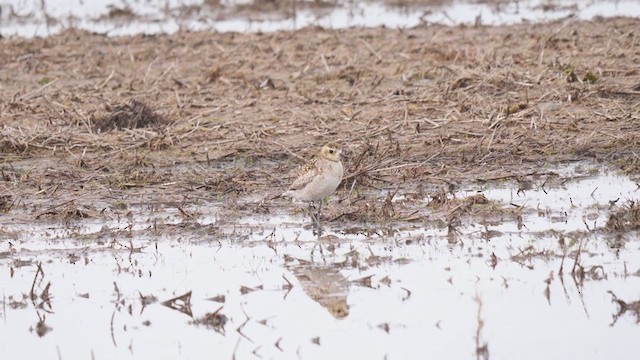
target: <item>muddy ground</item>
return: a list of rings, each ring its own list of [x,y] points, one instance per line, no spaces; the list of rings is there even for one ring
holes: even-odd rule
[[[494,27],[449,27],[434,25],[401,30],[384,28],[332,30],[317,28],[256,34],[185,32],[168,35],[110,37],[72,29],[44,39],[0,38],[0,176],[0,207],[4,220],[100,218],[106,209],[126,209],[129,204],[159,203],[174,204],[177,208],[201,201],[221,201],[226,212],[265,213],[290,204],[274,197],[287,187],[296,167],[327,141],[339,141],[344,147],[345,178],[337,197],[324,215],[335,222],[390,219],[419,221],[425,213],[424,206],[409,201],[401,212],[392,207],[390,196],[431,196],[437,206],[438,194],[466,183],[513,180],[526,189],[529,179],[548,174],[551,164],[593,159],[636,177],[640,170],[640,54],[639,19],[617,18]]]

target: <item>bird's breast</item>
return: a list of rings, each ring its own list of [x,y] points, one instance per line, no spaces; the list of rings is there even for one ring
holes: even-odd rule
[[[340,162],[327,161],[322,163],[319,167],[318,175],[304,188],[298,191],[297,192],[296,196],[299,200],[308,201],[315,201],[320,200],[327,196],[331,195],[339,185],[342,179],[343,173],[343,168]]]

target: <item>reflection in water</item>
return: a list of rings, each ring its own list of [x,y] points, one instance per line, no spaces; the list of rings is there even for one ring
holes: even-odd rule
[[[162,305],[166,306],[174,310],[181,312],[190,317],[193,317],[191,306],[191,297],[192,293],[191,291],[166,301],[162,302]]]
[[[228,320],[229,320],[227,316],[221,313],[223,307],[219,307],[217,310],[212,313],[206,313],[203,317],[193,320],[192,324],[198,325],[202,325],[208,328],[210,328],[223,335],[225,335],[225,326]],[[240,333],[240,328],[238,328],[238,332]]]
[[[50,290],[51,282],[47,282],[42,290],[38,295],[38,291],[44,282],[45,275],[40,262],[38,263],[36,271],[29,294],[29,299],[30,299],[38,317],[38,320],[34,328],[30,329],[33,331],[40,337],[44,336],[52,330],[52,328],[46,324],[46,313],[53,313],[53,308],[51,302]]]
[[[619,318],[627,312],[634,314],[636,319],[636,324],[640,324],[640,300],[629,302],[624,301],[618,298],[612,291],[607,291],[612,297],[612,301],[618,305],[618,309],[617,313],[613,315],[613,320],[610,326],[615,325]]]
[[[43,314],[41,316],[39,312],[37,312],[38,317],[38,321],[35,326],[35,333],[40,337],[42,337],[52,330],[52,327],[48,326],[46,323],[46,316],[47,315]]]
[[[179,213],[134,207],[132,219],[120,220],[80,219],[71,226],[41,221],[26,224],[1,220],[0,230],[14,235],[0,241],[0,358],[39,358],[43,354],[58,354],[61,359],[94,358],[124,359],[197,358],[214,353],[217,358],[399,358],[467,358],[488,355],[503,359],[577,358],[584,359],[632,359],[640,350],[640,303],[636,289],[640,288],[640,261],[638,236],[623,227],[632,226],[633,211],[620,203],[626,199],[637,201],[640,191],[632,180],[608,173],[592,178],[569,181],[559,175],[544,181],[546,188],[517,193],[517,187],[478,187],[489,202],[523,210],[501,213],[500,219],[464,217],[447,229],[447,214],[430,213],[428,224],[398,224],[392,236],[367,235],[349,229],[315,240],[310,232],[300,228],[298,218],[283,216],[269,237],[264,238],[271,225],[239,219],[232,226],[202,217],[198,222],[220,227],[220,237],[206,236],[180,219]],[[205,204],[189,209],[195,213],[216,213],[215,205]],[[471,186],[455,194],[458,199],[473,196],[479,189]],[[448,232],[455,236],[456,246],[449,245]],[[606,241],[612,236],[626,236],[616,242]],[[611,225],[610,214],[623,222]],[[621,202],[612,207],[609,202],[619,198]],[[515,332],[513,323],[524,324]],[[331,317],[314,302],[329,310]],[[478,318],[479,298],[483,305]]]
[[[309,297],[327,309],[335,318],[340,319],[344,318],[349,315],[349,308],[347,304],[347,299],[349,287],[349,282],[340,272],[338,268],[332,264],[324,266],[315,264],[311,265],[300,265],[287,267],[295,276],[298,280],[304,291]]]

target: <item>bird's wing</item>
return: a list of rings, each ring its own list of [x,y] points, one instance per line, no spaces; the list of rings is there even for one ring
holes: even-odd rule
[[[289,190],[298,190],[304,188],[308,184],[318,175],[319,171],[317,164],[317,159],[315,158],[310,161],[306,163],[303,167],[301,167],[299,171],[298,176],[294,181],[289,188]]]

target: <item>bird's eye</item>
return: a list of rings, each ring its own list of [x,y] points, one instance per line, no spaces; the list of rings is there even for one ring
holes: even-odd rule
[[[329,153],[332,154],[334,154],[335,150],[331,149],[329,149]]]

